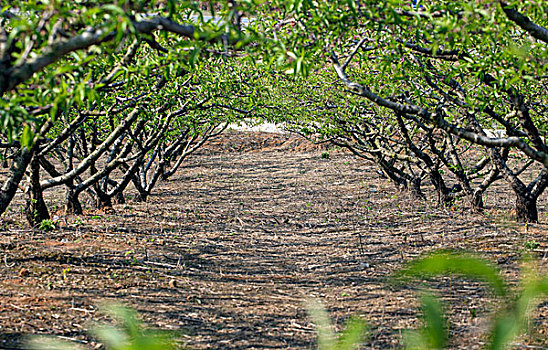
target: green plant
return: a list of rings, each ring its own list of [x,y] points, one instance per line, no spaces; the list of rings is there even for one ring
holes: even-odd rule
[[[443,314],[442,306],[438,299],[429,294],[426,293],[421,296],[421,308],[424,322],[424,326],[417,330],[410,330],[405,333],[405,344],[408,349],[443,349],[447,343],[447,322]]]
[[[534,240],[529,240],[524,243],[524,247],[529,250],[533,250],[537,249],[540,245],[539,243]]]
[[[135,252],[136,251],[130,250],[126,252],[125,252],[124,256],[128,258],[127,263],[131,264],[132,265],[136,265],[138,262],[137,258],[134,256]]]
[[[320,158],[323,159],[329,159],[330,157],[330,155],[328,151],[325,151],[321,153]]]
[[[107,314],[117,322],[119,326],[104,325],[96,326],[91,333],[109,350],[170,350],[176,348],[172,335],[166,332],[145,328],[142,323],[138,319],[135,311],[119,305],[110,305],[105,308]],[[51,338],[35,338],[30,340],[30,348],[36,350],[73,350],[80,349],[75,345]]]
[[[358,349],[360,343],[364,337],[368,329],[367,324],[360,318],[355,317],[348,320],[345,325],[341,333],[337,334],[334,332],[334,328],[324,307],[318,301],[310,301],[307,307],[310,316],[317,329],[318,335],[318,350],[345,350]]]
[[[41,231],[48,232],[52,231],[56,229],[55,221],[54,221],[50,219],[45,219],[47,220],[42,220],[39,226],[39,228]]]
[[[485,282],[492,290],[497,298],[502,299],[502,308],[496,312],[489,330],[489,340],[485,348],[491,350],[502,350],[507,348],[515,338],[529,330],[529,316],[535,305],[539,303],[541,298],[548,296],[548,277],[540,275],[531,267],[531,263],[526,261],[522,270],[524,274],[519,288],[514,291],[510,290],[500,275],[498,270],[486,261],[471,254],[451,251],[440,251],[415,260],[394,275],[391,279],[391,283],[402,284],[414,279],[421,279],[428,277],[457,275],[472,278]],[[420,329],[405,331],[404,340],[407,349],[444,349],[449,342],[448,324],[444,314],[441,302],[434,296],[429,293],[423,292],[421,296],[421,305],[423,325]],[[318,332],[318,348],[322,350],[343,349],[357,349],[362,341],[366,328],[364,322],[358,319],[351,319],[339,336],[335,335],[326,311],[316,301],[309,306],[309,312]],[[470,312],[472,317],[476,317],[476,308],[471,308]]]
[[[66,267],[68,268],[63,269],[62,274],[63,279],[67,280],[65,279],[67,279],[67,275],[70,271],[71,270],[70,267]]]
[[[513,292],[501,277],[498,270],[486,261],[471,254],[451,251],[441,251],[416,260],[396,274],[394,281],[401,283],[414,279],[437,276],[451,276],[458,275],[475,279],[485,282],[493,291],[497,298],[502,299],[500,305],[504,305],[496,314],[489,331],[489,341],[485,348],[492,350],[504,350],[518,336],[529,331],[529,316],[531,311],[539,302],[541,298],[548,296],[548,277],[540,275],[530,267],[531,263],[527,261],[524,263],[523,276],[519,288]],[[425,293],[422,298],[424,325],[421,330],[408,332],[406,338],[406,343],[409,348],[416,349],[427,349],[442,348],[448,341],[448,335],[446,331],[441,305],[436,298]]]

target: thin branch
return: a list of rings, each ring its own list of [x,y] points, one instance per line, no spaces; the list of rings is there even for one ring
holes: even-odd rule
[[[356,46],[354,48],[345,62],[341,67],[342,70],[345,71],[348,65],[352,60],[357,53],[358,51],[368,39],[369,38],[365,37],[364,38],[360,40]]]
[[[45,48],[42,54],[29,62],[19,65],[8,70],[7,74],[0,75],[0,95],[11,90],[28,79],[34,74],[41,71],[71,52],[84,49],[112,40],[116,37],[116,33],[106,28],[92,28],[88,29],[81,34],[67,40],[57,42]],[[135,30],[140,34],[149,34],[159,30],[168,32],[195,40],[212,41],[216,41],[220,40],[228,42],[227,34],[223,34],[215,36],[205,34],[195,35],[195,27],[191,25],[181,25],[168,18],[160,17],[157,17],[146,20],[133,22]]]
[[[499,1],[500,4],[507,18],[518,25],[520,27],[534,37],[548,44],[548,29],[545,28],[533,22],[526,16],[519,12],[513,7],[504,1]]]

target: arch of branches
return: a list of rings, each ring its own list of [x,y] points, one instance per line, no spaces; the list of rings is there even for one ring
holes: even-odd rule
[[[532,4],[514,1],[472,2],[434,1],[411,2],[405,1],[303,1],[294,6],[279,6],[262,30],[283,41],[290,58],[290,73],[310,74],[308,78],[290,86],[302,96],[286,102],[303,106],[302,115],[292,120],[297,129],[307,133],[319,133],[336,144],[346,147],[358,156],[373,160],[384,174],[399,186],[410,189],[416,196],[423,197],[421,184],[426,180],[433,186],[442,205],[450,205],[457,197],[466,198],[474,210],[482,210],[485,191],[497,181],[506,184],[514,194],[517,221],[538,222],[537,201],[548,185],[548,148],[545,137],[547,124],[546,78],[548,33],[545,13],[548,3],[543,1]]]
[[[81,196],[91,196],[94,206],[103,207],[125,200],[125,193],[131,184],[136,191],[138,200],[145,201],[159,180],[166,180],[174,174],[188,155],[195,151],[209,139],[224,131],[231,122],[250,115],[250,108],[256,88],[252,82],[254,73],[244,67],[234,55],[235,45],[246,41],[238,29],[240,24],[228,2],[224,7],[214,6],[209,10],[219,11],[214,19],[203,17],[201,4],[150,1],[144,2],[122,1],[56,2],[16,1],[2,10],[0,34],[0,117],[3,126],[0,145],[6,174],[3,178],[0,193],[0,213],[6,211],[19,187],[26,193],[26,216],[33,226],[50,217],[43,192],[54,187],[63,188],[66,194],[65,206],[68,213],[82,213]]]
[[[237,118],[254,116],[282,121],[301,133],[320,135],[362,157],[374,161],[390,180],[422,199],[426,180],[434,189],[441,205],[450,205],[458,198],[465,198],[474,210],[482,210],[485,191],[496,182],[505,183],[514,194],[518,221],[538,222],[537,201],[548,185],[548,147],[546,143],[546,48],[548,32],[544,14],[548,3],[432,1],[428,2],[347,0],[325,1],[298,0],[194,2],[120,0],[77,3],[17,1],[2,10],[0,36],[0,83],[3,157],[8,168],[0,190],[0,212],[6,211],[18,187],[27,193],[27,216],[33,225],[48,217],[42,191],[57,186],[65,188],[67,211],[79,213],[81,194],[90,195],[98,207],[124,200],[124,192],[131,183],[144,201],[158,180],[171,177],[187,156]],[[242,17],[253,18],[242,31]]]

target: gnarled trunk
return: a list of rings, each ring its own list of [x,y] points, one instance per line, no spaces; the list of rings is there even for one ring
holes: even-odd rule
[[[135,199],[136,202],[143,202],[143,203],[147,201],[149,194],[149,192],[144,190],[142,191],[138,191],[136,196]]]
[[[417,199],[423,200],[426,198],[421,188],[422,181],[421,177],[413,177],[409,182],[409,189],[412,196]]]
[[[471,205],[472,210],[476,212],[482,212],[484,208],[483,198],[483,191],[477,190],[471,195],[470,199]]]
[[[42,221],[51,219],[50,218],[49,212],[43,198],[43,191],[40,185],[40,165],[39,158],[35,154],[30,163],[30,179],[29,186],[27,190],[27,196],[25,212],[27,220],[31,226],[36,227],[40,225]]]
[[[435,168],[429,170],[429,176],[435,189],[438,196],[438,204],[449,207],[453,205],[454,201],[454,198],[447,187],[443,178],[437,169]]]
[[[516,192],[516,200],[515,204],[516,214],[516,219],[518,222],[529,223],[536,223],[539,221],[538,216],[537,204],[537,200],[531,196],[518,194]]]
[[[83,210],[79,199],[79,193],[77,193],[71,188],[69,188],[66,193],[65,202],[65,210],[67,214],[81,215],[83,214]]]
[[[29,164],[34,150],[25,148],[20,150],[18,154],[13,161],[9,170],[7,178],[4,182],[3,186],[0,190],[0,214],[3,214],[6,210],[11,202],[15,194]]]
[[[121,191],[114,195],[114,203],[117,204],[125,204],[126,202],[123,192],[124,191]]]
[[[108,207],[111,208],[113,205],[112,198],[101,190],[97,186],[95,190],[96,196],[95,201],[96,199],[96,208],[100,209]]]

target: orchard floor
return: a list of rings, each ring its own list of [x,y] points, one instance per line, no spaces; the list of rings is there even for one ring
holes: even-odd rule
[[[314,347],[315,333],[304,304],[312,298],[321,301],[338,327],[352,315],[361,315],[371,326],[364,348],[402,348],[402,331],[418,326],[417,283],[401,288],[387,287],[387,278],[403,264],[426,252],[450,247],[477,252],[498,266],[509,281],[517,284],[521,257],[528,252],[535,256],[542,271],[548,270],[548,224],[526,226],[512,223],[511,194],[501,191],[487,195],[485,215],[472,214],[458,204],[451,210],[437,208],[433,202],[419,202],[394,189],[387,180],[379,176],[374,166],[341,151],[326,151],[288,135],[231,132],[194,155],[171,181],[159,184],[148,203],[129,202],[114,207],[114,211],[87,210],[82,217],[60,217],[54,232],[31,231],[16,206],[6,217],[0,233],[0,348],[23,349],[26,335],[53,334],[87,348],[100,347],[87,332],[94,324],[108,320],[98,307],[109,300],[135,307],[148,325],[164,329],[182,331],[180,343],[194,349],[310,349]],[[456,278],[441,278],[430,281],[426,286],[442,297],[451,322],[452,348],[469,349],[480,348],[485,341],[485,330],[494,311],[500,304],[482,284]],[[548,348],[548,305],[545,300],[534,313],[535,333],[517,340],[516,349],[534,345],[538,349]],[[61,193],[46,194],[51,207],[60,206]],[[548,223],[546,200],[540,206],[542,222]]]

